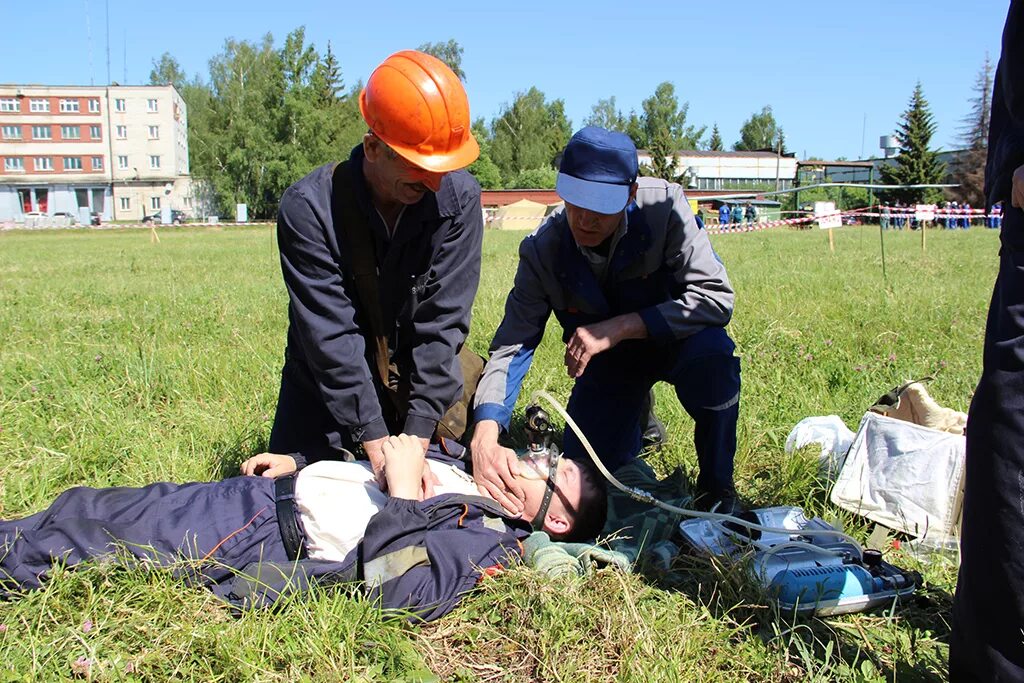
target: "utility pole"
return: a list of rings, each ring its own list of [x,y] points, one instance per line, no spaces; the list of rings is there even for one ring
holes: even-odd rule
[[[111,74],[110,51],[110,33],[109,10],[109,0],[106,0],[106,44],[107,78],[107,85],[111,84]]]
[[[782,137],[781,132],[778,137],[777,144],[777,161],[776,168],[775,191],[780,191],[780,168],[782,149]]]

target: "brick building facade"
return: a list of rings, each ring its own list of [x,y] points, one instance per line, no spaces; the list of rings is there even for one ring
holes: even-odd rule
[[[188,156],[187,113],[185,103],[173,86],[49,86],[0,84],[0,221],[20,221],[39,215],[68,214],[87,224],[91,213],[96,212],[105,220],[138,220],[171,207],[193,215],[193,201]]]

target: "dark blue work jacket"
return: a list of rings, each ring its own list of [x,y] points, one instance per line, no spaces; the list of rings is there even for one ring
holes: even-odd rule
[[[1012,177],[1016,168],[1024,165],[1024,46],[1020,38],[1024,33],[1024,3],[1018,1],[1011,4],[1003,34],[1001,58],[996,71],[990,121],[988,154],[985,177],[985,192],[989,206],[1001,201],[1008,210],[1011,206]],[[1002,244],[1016,251],[1024,250],[1024,235],[1004,227],[1001,233]]]
[[[357,203],[369,223],[375,242],[383,318],[388,335],[391,360],[410,384],[406,423],[386,425],[375,384],[372,360],[360,331],[365,324],[351,276],[352,264],[331,212],[333,164],[322,166],[290,187],[280,200],[278,237],[283,275],[290,299],[285,373],[298,373],[300,386],[321,400],[341,430],[346,430],[354,443],[401,432],[429,438],[441,417],[462,392],[462,376],[457,354],[469,331],[471,307],[479,282],[483,226],[479,184],[465,170],[446,174],[437,193],[427,192],[417,204],[406,207],[391,238],[374,206],[362,172],[364,153],[360,144],[351,153]]]

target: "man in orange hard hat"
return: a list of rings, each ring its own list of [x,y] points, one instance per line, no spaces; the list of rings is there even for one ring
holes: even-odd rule
[[[314,460],[348,457],[352,452],[366,454],[382,482],[382,445],[388,436],[403,433],[418,437],[424,449],[435,436],[459,437],[465,426],[463,373],[460,353],[469,329],[471,305],[478,287],[483,227],[479,184],[463,169],[476,159],[480,149],[472,134],[468,98],[459,78],[440,59],[410,49],[392,54],[374,70],[360,96],[360,110],[370,130],[344,163],[322,166],[291,186],[280,199],[278,237],[284,280],[289,294],[289,326],[280,393],[269,445],[271,474],[285,473]]]

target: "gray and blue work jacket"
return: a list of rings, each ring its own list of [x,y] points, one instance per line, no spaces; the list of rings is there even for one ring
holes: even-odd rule
[[[289,296],[289,324],[285,363],[311,379],[308,385],[355,444],[400,432],[431,438],[440,418],[462,393],[462,372],[456,354],[468,335],[472,302],[478,289],[483,228],[479,184],[465,170],[446,174],[437,193],[427,192],[418,203],[406,207],[391,237],[374,205],[362,171],[363,149],[360,144],[350,153],[355,198],[373,233],[379,278],[379,299],[388,336],[390,359],[410,382],[408,410],[404,425],[385,425],[374,376],[361,327],[367,324],[358,311],[360,299],[354,288],[352,262],[332,213],[333,164],[322,166],[287,189],[280,203],[277,234],[283,275]]]
[[[706,232],[699,227],[680,186],[652,178],[639,178],[636,199],[625,208],[626,230],[608,256],[610,262],[601,282],[571,235],[564,210],[551,216],[535,232],[524,239],[519,247],[519,262],[513,288],[507,298],[504,316],[490,347],[490,357],[476,393],[474,420],[493,419],[507,430],[521,386],[552,311],[563,328],[563,341],[568,341],[577,328],[635,311],[644,320],[650,340],[666,342],[682,339],[710,326],[725,326],[731,317],[735,297],[724,267],[712,247]]]

